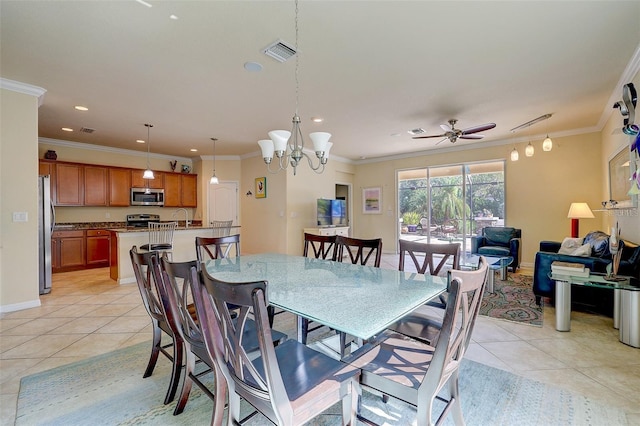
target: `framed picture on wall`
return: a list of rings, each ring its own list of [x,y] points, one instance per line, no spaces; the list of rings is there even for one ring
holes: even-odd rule
[[[631,158],[628,147],[626,146],[616,154],[609,162],[609,178],[610,200],[614,200],[617,201],[617,207],[633,207],[633,197],[627,193],[631,187],[630,173],[630,158]]]
[[[362,192],[363,214],[382,214],[382,202],[381,187],[371,187],[369,188],[363,188]]]
[[[266,198],[267,194],[266,179],[266,177],[260,177],[255,179],[255,198]]]

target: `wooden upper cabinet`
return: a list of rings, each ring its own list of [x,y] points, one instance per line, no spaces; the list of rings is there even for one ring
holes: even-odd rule
[[[111,168],[109,171],[109,206],[119,206],[126,207],[130,205],[131,172],[130,169]]]
[[[197,207],[197,175],[188,174],[181,176],[182,180],[181,197],[182,207]]]
[[[131,172],[131,187],[138,188],[145,188],[147,187],[157,189],[164,189],[164,181],[163,177],[164,173],[154,171],[154,179],[144,179],[143,176],[144,170],[133,169]]]
[[[69,206],[77,206],[84,205],[84,180],[83,178],[84,166],[79,164],[64,164],[60,163],[56,165],[55,181],[56,179],[56,205]]]
[[[165,199],[164,206],[167,207],[181,207],[181,175],[172,173],[166,173],[164,177],[164,195]]]
[[[193,174],[165,173],[164,180],[164,185],[165,207],[197,207],[197,175]]]
[[[108,175],[109,170],[107,167],[91,166],[88,165],[84,167],[84,206],[107,206],[108,198]]]
[[[51,199],[55,204],[56,196],[56,191],[55,168],[55,164],[54,162],[39,160],[39,174],[44,176],[49,175],[50,177],[50,191]]]

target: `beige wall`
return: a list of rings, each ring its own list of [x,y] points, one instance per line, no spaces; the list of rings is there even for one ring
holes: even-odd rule
[[[39,306],[38,269],[38,211],[37,204],[38,176],[37,149],[38,97],[4,89],[0,89],[0,98],[1,121],[0,130],[0,312]],[[12,217],[13,212],[27,212],[28,222],[13,222]]]
[[[520,153],[520,160],[516,162],[506,161],[506,202],[505,225],[522,229],[523,263],[532,264],[541,240],[561,240],[570,234],[570,221],[566,216],[571,202],[583,201],[592,206],[598,206],[601,200],[600,188],[602,180],[600,134],[593,133],[567,137],[553,137],[555,147],[549,152],[542,152],[540,139],[531,141],[536,150],[533,157],[524,157],[525,142],[515,145]],[[396,252],[397,226],[396,170],[429,166],[504,159],[508,157],[514,145],[497,146],[448,152],[359,165],[356,168],[354,194],[361,194],[362,188],[374,186],[382,187],[383,198],[382,215],[362,215],[362,196],[354,196],[355,222],[353,232],[356,237],[364,238],[383,237],[384,252]],[[602,228],[602,218],[581,221],[581,235],[589,230]]]
[[[194,161],[194,172],[198,173],[198,206],[195,210],[195,219],[203,221],[203,225],[209,223],[209,213],[208,209],[209,201],[209,192],[210,184],[209,182],[213,172],[213,157],[204,157]],[[217,156],[216,161],[216,175],[221,183],[227,183],[236,182],[240,184],[242,177],[241,169],[243,164],[238,156]],[[241,204],[238,207],[239,220],[241,217]],[[243,194],[239,186],[239,197]]]
[[[601,167],[603,171],[603,177],[601,188],[602,195],[601,200],[608,200],[609,196],[608,161],[623,148],[627,150],[634,137],[626,135],[621,132],[623,124],[623,118],[618,110],[614,110],[602,131]],[[640,216],[637,215],[638,209],[635,216],[610,216],[605,212],[596,212],[595,214],[604,218],[605,226],[605,230],[610,230],[613,225],[617,222],[621,232],[621,237],[627,240],[640,244]],[[636,124],[640,122],[640,104],[636,106],[635,120]],[[632,80],[636,88],[640,88],[640,72]],[[599,205],[594,208],[600,208]],[[640,167],[638,163],[636,167]]]

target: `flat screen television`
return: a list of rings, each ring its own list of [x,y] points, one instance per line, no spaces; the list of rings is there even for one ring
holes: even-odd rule
[[[347,226],[346,209],[346,200],[326,199],[317,199],[317,226]]]

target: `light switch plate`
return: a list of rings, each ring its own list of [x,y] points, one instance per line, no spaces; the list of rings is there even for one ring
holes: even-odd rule
[[[27,222],[28,220],[28,216],[27,212],[13,212],[12,216],[13,218],[13,222]]]

